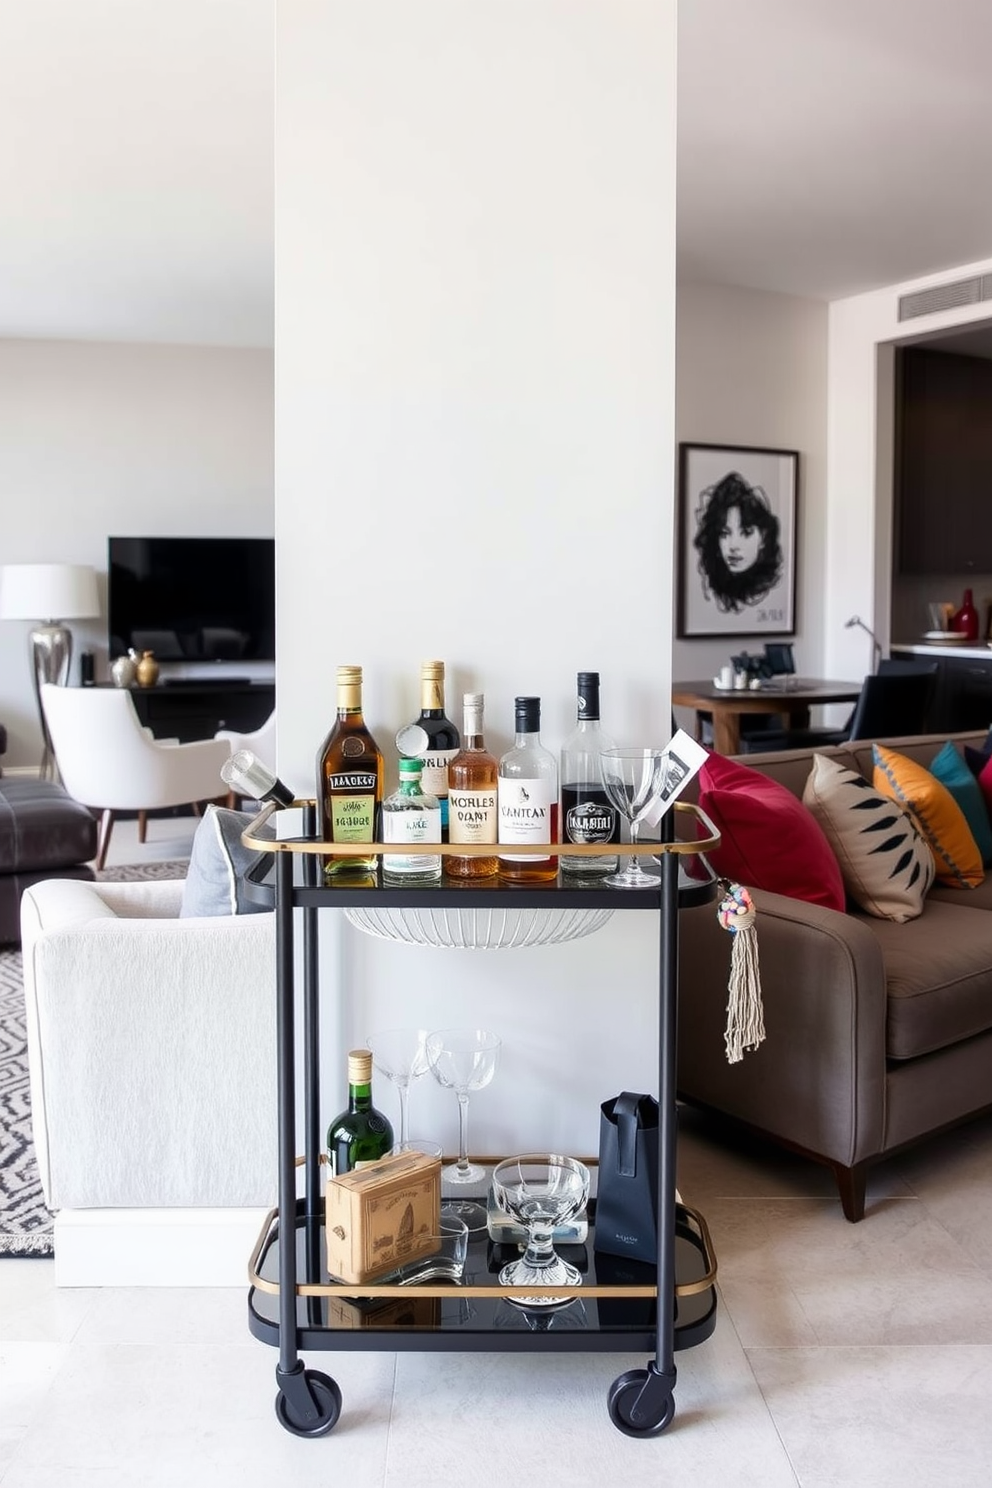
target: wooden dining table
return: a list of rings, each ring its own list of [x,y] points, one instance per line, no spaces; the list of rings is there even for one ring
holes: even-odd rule
[[[672,686],[672,704],[712,715],[714,749],[723,756],[740,754],[742,716],[746,714],[781,715],[784,728],[808,728],[811,706],[855,701],[861,693],[861,683],[817,679],[789,678],[762,683],[759,689],[722,689],[709,680],[676,682]]]

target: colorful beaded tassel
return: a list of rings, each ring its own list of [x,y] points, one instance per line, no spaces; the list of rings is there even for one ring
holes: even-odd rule
[[[722,881],[725,892],[717,911],[719,924],[733,935],[725,1040],[728,1063],[740,1062],[746,1049],[756,1049],[765,1038],[758,955],[755,908],[748,890],[740,885]]]

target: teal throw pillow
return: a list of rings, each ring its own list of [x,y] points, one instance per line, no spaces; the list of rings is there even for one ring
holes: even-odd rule
[[[271,906],[253,901],[247,894],[243,875],[264,857],[241,843],[241,835],[254,819],[253,814],[235,811],[210,804],[195,832],[179,917],[211,917],[266,912]]]
[[[959,752],[952,741],[947,741],[933,760],[929,768],[932,775],[946,787],[962,811],[980,854],[984,866],[992,865],[992,825],[982,789],[967,762]]]

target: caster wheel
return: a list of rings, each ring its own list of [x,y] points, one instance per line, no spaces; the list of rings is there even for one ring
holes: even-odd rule
[[[275,1410],[281,1425],[292,1434],[306,1438],[315,1438],[329,1433],[337,1423],[341,1413],[342,1399],[340,1388],[334,1380],[321,1372],[308,1370],[305,1377],[316,1403],[318,1414],[311,1419],[301,1422],[294,1413],[284,1393],[280,1391],[275,1400]]]
[[[636,1368],[620,1376],[613,1382],[608,1394],[608,1410],[611,1421],[621,1432],[632,1437],[644,1437],[658,1434],[666,1429],[675,1416],[675,1402],[673,1393],[661,1394],[663,1387],[660,1383],[642,1396],[645,1384],[649,1382],[649,1370]]]

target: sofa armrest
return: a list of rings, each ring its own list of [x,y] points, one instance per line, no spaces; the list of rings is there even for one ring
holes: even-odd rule
[[[767,1039],[735,1065],[727,1064],[724,1042],[731,939],[718,925],[713,907],[684,911],[680,917],[680,963],[678,1089],[686,1099],[699,1101],[847,1167],[881,1150],[884,1128],[886,985],[881,950],[869,927],[857,917],[772,893],[754,891],[759,959]]]
[[[276,1189],[275,994],[275,939],[273,914],[185,920],[167,916],[121,917],[111,906],[178,908],[174,884],[158,883],[118,885],[39,884],[25,894],[23,906],[25,986],[34,1138],[45,1196],[50,1207],[239,1207],[271,1204]]]

